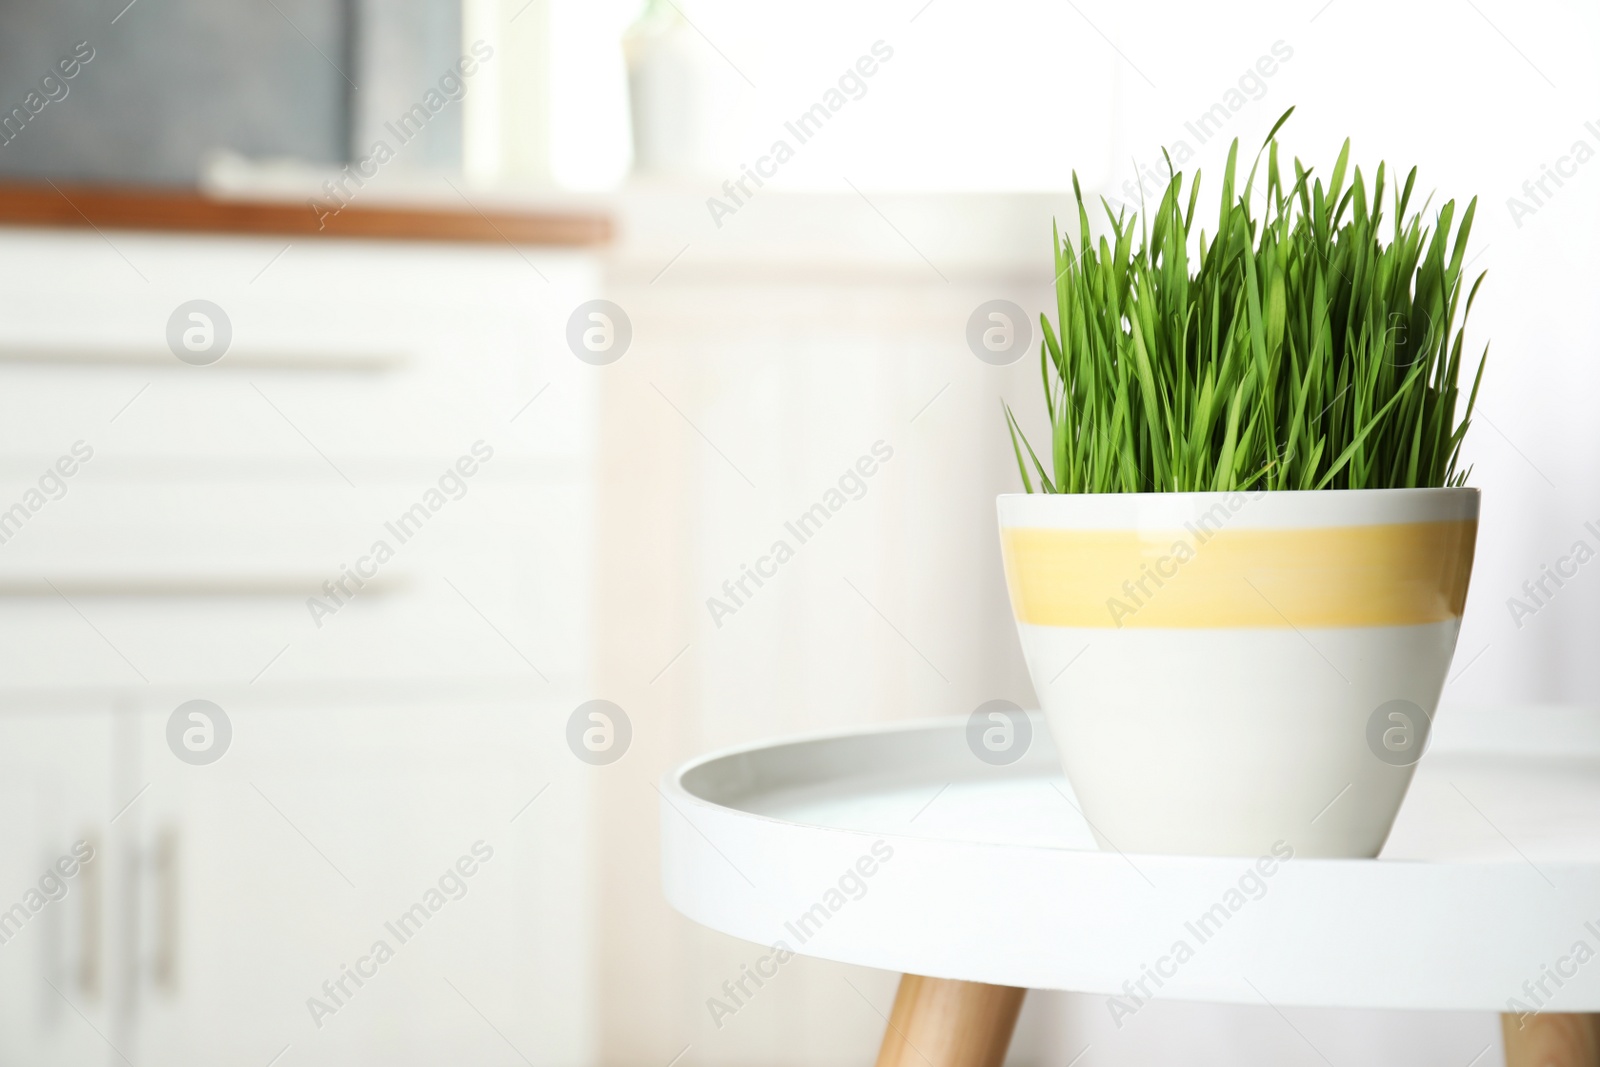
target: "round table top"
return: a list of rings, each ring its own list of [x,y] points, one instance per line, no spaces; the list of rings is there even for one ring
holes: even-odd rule
[[[964,717],[783,740],[702,757],[668,774],[662,786],[662,869],[666,897],[680,912],[709,927],[784,951],[890,970],[1005,985],[1107,994],[1114,1010],[1133,1012],[1151,997],[1277,1005],[1514,1011],[1600,1012],[1600,715],[1563,707],[1442,712],[1383,854],[1377,860],[1136,855],[1097,851],[1040,717],[1027,752],[1011,766],[987,766],[967,748]]]

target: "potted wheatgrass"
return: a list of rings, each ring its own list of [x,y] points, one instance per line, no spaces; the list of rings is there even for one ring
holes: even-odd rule
[[[1426,205],[1409,213],[1416,170],[1387,194],[1381,163],[1369,187],[1359,167],[1349,174],[1347,140],[1325,182],[1296,161],[1284,170],[1275,139],[1289,112],[1274,126],[1241,189],[1236,187],[1237,140],[1228,154],[1214,230],[1196,227],[1201,178],[1176,173],[1145,217],[1106,210],[1108,232],[1096,239],[1075,177],[1078,240],[1056,234],[1056,324],[1042,316],[1041,373],[1051,436],[1036,449],[1006,411],[1026,493],[998,498],[1005,571],[1024,654],[1067,774],[1102,847],[1141,852],[1258,855],[1286,848],[1301,856],[1375,856],[1385,840],[1424,744],[1455,646],[1471,571],[1480,498],[1457,465],[1483,362],[1465,399],[1458,390],[1464,331],[1455,327],[1474,200],[1461,213],[1448,201],[1425,223]]]

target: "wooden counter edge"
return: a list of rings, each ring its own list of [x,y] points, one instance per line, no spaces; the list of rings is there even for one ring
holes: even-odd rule
[[[0,182],[0,226],[14,226],[321,238],[365,239],[559,246],[589,246],[607,243],[613,233],[610,217],[600,213],[480,210],[463,203],[461,210],[357,203],[321,217],[307,202],[219,199],[189,190]]]

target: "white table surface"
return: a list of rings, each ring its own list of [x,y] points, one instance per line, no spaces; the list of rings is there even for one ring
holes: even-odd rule
[[[1028,753],[1009,767],[988,767],[966,748],[964,717],[779,741],[706,756],[668,773],[662,787],[662,864],[665,895],[687,917],[736,937],[822,958],[929,976],[1142,998],[1141,990],[1159,997],[1256,1004],[1505,1011],[1510,997],[1548,1011],[1600,1011],[1600,715],[1568,708],[1443,711],[1389,841],[1378,860],[1288,859],[1263,878],[1254,859],[1120,854],[1096,850],[1040,717]]]

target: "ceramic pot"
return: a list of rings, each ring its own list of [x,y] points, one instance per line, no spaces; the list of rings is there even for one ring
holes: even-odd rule
[[[1069,780],[1101,848],[1130,852],[1260,856],[1285,842],[1297,856],[1371,857],[1380,852],[1420,757],[1456,645],[1475,547],[1479,494],[1474,488],[1289,492],[1003,495],[998,501],[1004,567],[1025,658]]]

